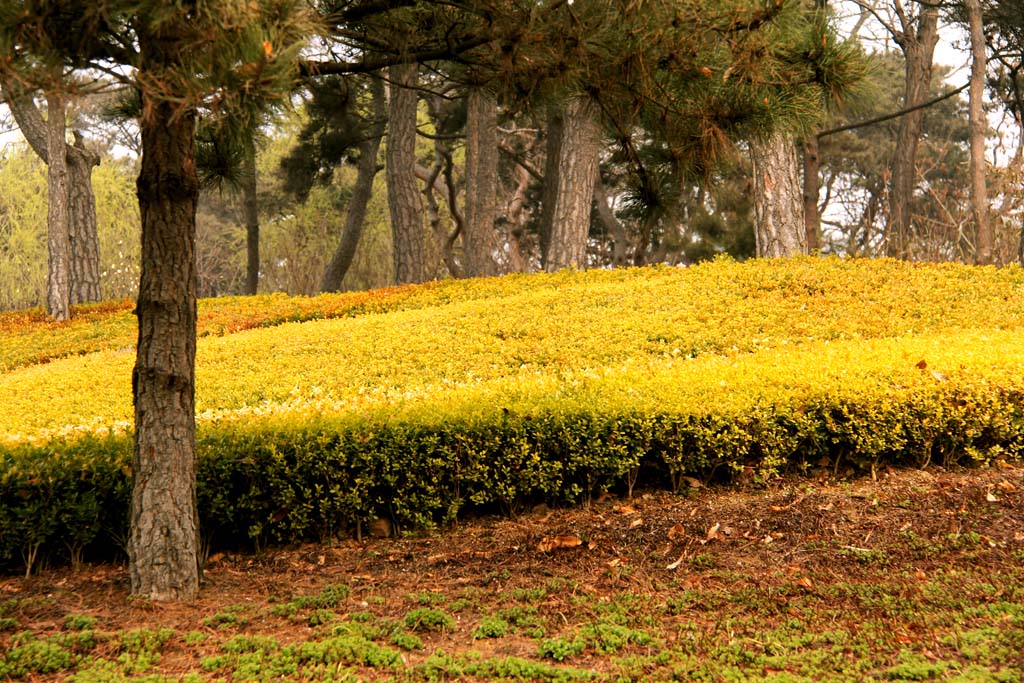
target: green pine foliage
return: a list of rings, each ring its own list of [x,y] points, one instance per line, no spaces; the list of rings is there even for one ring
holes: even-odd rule
[[[836,473],[891,465],[978,464],[1017,458],[1024,444],[1024,372],[1024,270],[897,262],[802,258],[742,263],[723,260],[687,269],[657,268],[547,274],[440,283],[368,293],[301,298],[272,297],[204,302],[206,332],[198,351],[199,508],[209,548],[240,542],[253,546],[356,533],[368,522],[385,516],[400,532],[450,522],[468,510],[514,511],[537,501],[570,505],[606,489],[628,492],[635,485],[683,486],[687,476],[715,478],[739,475],[763,482],[782,472],[823,466]],[[44,363],[24,361],[0,374],[6,412],[0,416],[0,564],[13,568],[39,561],[95,556],[124,537],[130,477],[130,354],[121,322],[128,313],[116,307],[90,321],[92,334],[52,335],[65,358]],[[36,356],[49,358],[33,321],[7,319],[0,345],[32,338]]]

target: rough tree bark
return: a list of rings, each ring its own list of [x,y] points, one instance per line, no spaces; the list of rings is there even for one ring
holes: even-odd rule
[[[818,205],[820,190],[820,166],[819,143],[817,135],[811,132],[803,142],[803,190],[802,197],[805,232],[805,241],[808,252],[813,252],[821,249],[821,242],[820,219]]]
[[[795,142],[790,135],[776,132],[766,139],[754,139],[749,143],[753,164],[756,249],[758,257],[781,257],[807,253],[806,233],[803,215],[803,201]]]
[[[993,239],[990,222],[986,181],[985,136],[987,125],[983,107],[986,64],[986,48],[980,0],[965,0],[971,39],[972,63],[969,92],[970,179],[971,183],[971,211],[976,228],[975,262],[980,265],[990,264],[993,259]]]
[[[198,521],[195,491],[196,457],[194,399],[196,316],[195,217],[199,188],[195,165],[195,112],[162,99],[149,99],[144,90],[141,129],[143,152],[137,186],[142,226],[141,277],[136,311],[139,325],[137,358],[133,373],[135,426],[129,555],[132,595],[155,600],[192,600],[197,594],[199,586]],[[188,32],[174,22],[164,22],[158,36],[141,31],[139,41],[144,62],[155,73],[182,67],[178,34]]]
[[[549,200],[542,207],[542,248],[545,244],[544,235],[549,234],[542,254],[543,268],[550,273],[565,268],[584,268],[586,264],[586,247],[595,185],[599,177],[599,157],[601,138],[601,130],[593,102],[584,97],[577,97],[566,103],[561,113],[561,122],[554,128],[559,137],[557,143],[549,143],[549,154],[556,148],[555,163],[549,158],[546,167],[544,194],[543,199]],[[551,170],[555,170],[555,178],[550,177]],[[549,127],[548,136],[554,134]]]
[[[246,248],[247,262],[246,271],[245,294],[254,296],[258,290],[260,259],[259,244],[260,236],[259,210],[257,184],[256,153],[255,141],[251,135],[247,135],[244,145],[243,160],[242,212],[246,229]]]
[[[350,267],[363,232],[367,208],[372,195],[373,185],[378,169],[377,160],[381,138],[385,132],[387,121],[385,97],[383,79],[373,75],[371,83],[372,107],[372,121],[367,132],[367,137],[359,144],[360,156],[357,165],[357,175],[352,195],[349,201],[344,228],[340,242],[325,272],[321,285],[321,290],[327,292],[341,291],[344,278]]]
[[[564,126],[564,107],[556,105],[549,105],[545,131],[546,140],[545,147],[545,165],[540,199],[541,203],[541,211],[539,219],[539,242],[542,270],[546,265],[552,236],[554,209],[556,204],[558,189],[558,172],[561,144]]]
[[[498,172],[497,102],[480,88],[470,88],[467,100],[466,149],[465,173],[466,179],[465,202],[465,230],[463,234],[464,254],[464,267],[463,272],[466,277],[497,275],[498,268],[494,259],[495,243],[496,193]]]
[[[100,155],[86,149],[82,135],[77,131],[73,131],[75,142],[73,146],[66,146],[68,171],[70,264],[71,272],[71,304],[100,300],[100,258],[95,196],[91,180],[92,169],[100,164]]]
[[[418,94],[414,88],[417,82],[418,65],[394,65],[389,69],[391,86],[390,92],[388,134],[386,149],[386,173],[389,209],[392,227],[394,275],[397,284],[423,282],[426,278],[426,236],[423,224],[423,209],[415,174],[415,155]]]
[[[887,255],[899,258],[909,258],[914,237],[911,212],[917,180],[916,159],[918,143],[921,135],[925,110],[919,109],[900,117],[891,169],[889,196],[890,212],[886,243]],[[927,100],[932,78],[934,49],[938,39],[939,5],[920,3],[915,25],[912,17],[901,13],[902,30],[894,31],[893,35],[905,56],[905,86],[903,104],[904,108],[916,106]]]
[[[48,218],[47,222],[48,246],[48,274],[46,296],[46,309],[48,314],[58,321],[66,321],[70,316],[70,245],[68,229],[68,174],[65,136],[64,99],[59,93],[53,92],[47,94],[48,113],[46,127],[48,148],[51,152],[48,159]]]
[[[70,248],[69,266],[70,270],[70,304],[100,300],[100,263],[95,198],[91,182],[92,168],[100,163],[100,156],[86,149],[81,135],[75,130],[75,145],[69,145],[64,141],[68,175],[68,237]],[[46,123],[31,96],[20,91],[16,85],[8,82],[3,87],[4,97],[20,130],[31,148],[47,165],[49,159]]]

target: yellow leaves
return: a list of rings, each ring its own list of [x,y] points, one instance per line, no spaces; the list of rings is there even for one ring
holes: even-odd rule
[[[301,422],[325,415],[358,421],[376,415],[440,425],[454,417],[490,422],[503,413],[667,414],[708,424],[702,448],[745,452],[756,439],[772,457],[783,457],[795,446],[792,433],[807,431],[816,405],[869,405],[878,429],[857,431],[857,452],[878,453],[908,401],[922,409],[954,391],[1019,388],[1024,346],[1024,306],[1016,292],[1024,288],[1024,273],[1020,271],[824,259],[737,262],[722,260],[685,269],[657,268],[511,276],[305,298],[277,295],[200,301],[197,400],[201,429],[226,420]],[[0,314],[0,365],[11,369],[53,356],[74,356],[54,363],[8,370],[0,374],[0,394],[6,398],[0,429],[7,439],[40,438],[66,430],[105,430],[131,417],[130,371],[135,332],[129,301],[83,310],[66,327],[52,328],[34,313]],[[791,430],[768,428],[780,415],[791,424]],[[679,482],[698,488],[701,481],[680,476]],[[756,436],[741,425],[761,424]]]

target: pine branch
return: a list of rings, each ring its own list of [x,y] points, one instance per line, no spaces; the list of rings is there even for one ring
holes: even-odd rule
[[[818,139],[843,132],[860,128],[898,118],[918,110],[930,107],[936,104],[959,94],[968,88],[969,82],[955,89],[920,104],[867,120],[853,123],[838,127],[822,131],[817,134]]]

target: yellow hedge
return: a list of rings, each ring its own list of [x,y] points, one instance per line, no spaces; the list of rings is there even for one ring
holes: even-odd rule
[[[460,391],[486,384],[498,395],[514,393],[524,382],[568,388],[566,378],[622,371],[641,373],[624,381],[642,383],[649,366],[671,374],[685,370],[687,386],[717,381],[734,357],[755,354],[747,363],[765,359],[743,391],[761,395],[777,382],[813,381],[819,374],[815,362],[820,343],[851,340],[851,353],[865,353],[871,340],[895,340],[896,348],[917,348],[928,337],[956,346],[965,354],[984,344],[966,330],[1019,331],[1024,320],[1024,274],[1021,270],[808,258],[784,261],[717,262],[688,269],[654,268],[512,277],[401,288],[379,293],[302,298],[272,297],[204,301],[200,312],[205,332],[198,349],[197,410],[201,416],[281,410],[306,402],[327,401],[335,409],[345,410],[381,399],[408,396],[447,403]],[[10,370],[0,376],[0,395],[5,396],[0,432],[7,440],[36,439],[77,430],[123,426],[131,417],[129,382],[134,353],[124,339],[124,310],[115,309],[109,315],[110,335],[102,336],[102,320],[78,320],[74,340],[82,340],[87,327],[100,351]],[[330,311],[350,317],[244,329],[311,313]],[[734,399],[735,391],[703,389],[717,411]],[[977,372],[1008,358],[1009,348],[981,358]],[[37,345],[37,353],[51,357],[67,350],[70,337],[54,339],[52,353]],[[864,359],[851,357],[849,372],[856,373]],[[34,338],[29,324],[15,338]],[[792,377],[771,379],[788,367]]]
[[[763,479],[784,468],[821,464],[869,469],[879,463],[982,462],[1019,457],[1024,445],[1024,275],[1021,270],[808,258],[744,263],[721,261],[688,269],[657,268],[509,277],[404,288],[356,296],[296,300],[278,297],[202,302],[207,333],[198,350],[199,504],[208,544],[247,538],[254,544],[333,536],[384,514],[405,528],[454,519],[466,506],[513,508],[533,501],[572,502],[613,486],[628,489],[639,480],[677,486],[685,474],[745,471]],[[112,306],[62,328],[20,319],[5,329],[43,359],[74,354],[45,363],[20,363],[0,375],[0,569],[45,550],[51,557],[111,547],[109,540],[123,537],[130,478],[131,348],[124,344],[124,307]],[[254,323],[232,322],[248,306]]]

